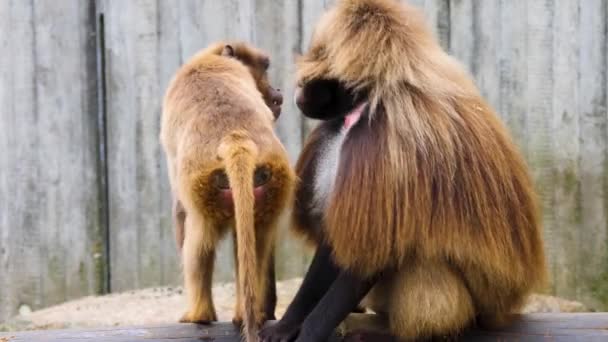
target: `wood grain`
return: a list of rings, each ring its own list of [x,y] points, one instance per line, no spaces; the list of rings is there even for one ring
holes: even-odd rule
[[[100,224],[97,152],[96,122],[97,118],[94,20],[91,1],[32,2],[20,1],[3,1],[0,5],[0,51],[3,61],[0,65],[0,177],[0,320],[15,312],[21,307],[39,308],[100,291],[103,281],[98,262],[103,259]]]
[[[167,342],[171,341],[188,342],[193,341],[236,342],[240,341],[240,334],[231,323],[219,323],[211,325],[178,324],[136,327],[123,327],[103,328],[88,330],[75,330],[10,333],[0,334],[0,342],[15,342],[26,341],[30,342],[93,341],[123,342],[132,341]],[[574,341],[603,341],[608,339],[608,313],[600,314],[535,314],[522,316],[511,326],[495,331],[473,330],[465,333],[459,338],[452,338],[451,341],[500,342],[543,341],[567,342]],[[352,314],[338,329],[330,341],[355,341],[364,342],[397,341],[387,334],[386,323],[374,315]]]

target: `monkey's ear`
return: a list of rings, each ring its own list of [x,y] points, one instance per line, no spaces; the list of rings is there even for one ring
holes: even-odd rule
[[[221,55],[224,56],[229,57],[233,57],[235,56],[235,52],[233,47],[231,45],[227,44],[228,45],[225,45],[222,51]]]

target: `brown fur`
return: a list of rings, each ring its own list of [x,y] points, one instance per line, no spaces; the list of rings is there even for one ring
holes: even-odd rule
[[[339,265],[364,276],[387,270],[397,270],[382,279],[367,298],[371,307],[388,314],[392,332],[403,339],[457,333],[478,319],[489,324],[504,321],[507,314],[517,310],[531,290],[543,284],[545,277],[545,261],[537,203],[526,165],[504,127],[459,63],[446,54],[433,37],[420,12],[411,6],[388,0],[344,0],[324,15],[315,30],[310,49],[298,62],[298,82],[303,84],[316,79],[337,79],[353,89],[366,89],[371,114],[367,121],[351,129],[342,145],[337,177],[324,214],[322,232],[315,229],[310,211],[316,152],[323,148],[327,133],[320,127],[309,137],[295,170],[302,181],[297,190],[294,214],[296,231],[311,241],[327,240]]]
[[[295,177],[283,147],[273,131],[274,116],[263,94],[268,87],[266,69],[269,60],[262,52],[242,43],[230,44],[234,57],[222,55],[227,43],[217,43],[199,53],[179,70],[169,86],[165,98],[161,126],[161,139],[167,158],[171,185],[174,198],[174,217],[176,228],[176,238],[182,252],[188,308],[181,322],[208,322],[217,320],[211,293],[211,283],[216,245],[229,229],[234,226],[237,282],[237,304],[234,323],[244,323],[244,333],[248,341],[254,341],[256,330],[266,319],[268,291],[275,279],[268,279],[268,274],[274,274],[272,258],[277,220],[290,201]],[[254,196],[254,171],[261,166],[271,171],[269,181],[258,188],[264,193],[258,201]],[[225,189],[218,187],[217,172],[225,172],[233,199],[227,203],[222,199]],[[275,314],[273,303],[270,314]]]

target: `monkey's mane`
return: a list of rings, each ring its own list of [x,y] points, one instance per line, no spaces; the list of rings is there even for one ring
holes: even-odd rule
[[[441,49],[416,8],[387,0],[343,0],[323,18],[315,33],[310,52],[300,61],[299,78],[305,80],[326,77],[335,78],[352,87],[369,90],[370,120],[355,125],[348,134],[342,147],[337,177],[325,216],[325,236],[333,247],[335,260],[342,266],[363,274],[370,274],[391,267],[399,267],[413,255],[442,258],[460,265],[483,268],[497,276],[530,284],[544,280],[544,260],[537,203],[525,163],[496,114],[485,102],[465,70]]]

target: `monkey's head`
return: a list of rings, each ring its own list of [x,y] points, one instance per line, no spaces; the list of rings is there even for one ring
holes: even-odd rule
[[[374,106],[378,105],[383,96],[402,84],[411,80],[413,68],[419,65],[418,61],[423,46],[433,39],[417,10],[394,0],[342,0],[322,17],[314,30],[309,49],[298,61],[296,102],[304,115],[312,118],[328,120],[346,117],[365,102]]]
[[[281,92],[270,85],[268,74],[268,69],[270,65],[270,58],[263,52],[243,42],[224,43],[220,48],[220,54],[223,56],[236,59],[248,67],[257,85],[258,90],[260,91],[266,103],[273,113],[276,120],[280,116],[283,99]]]

